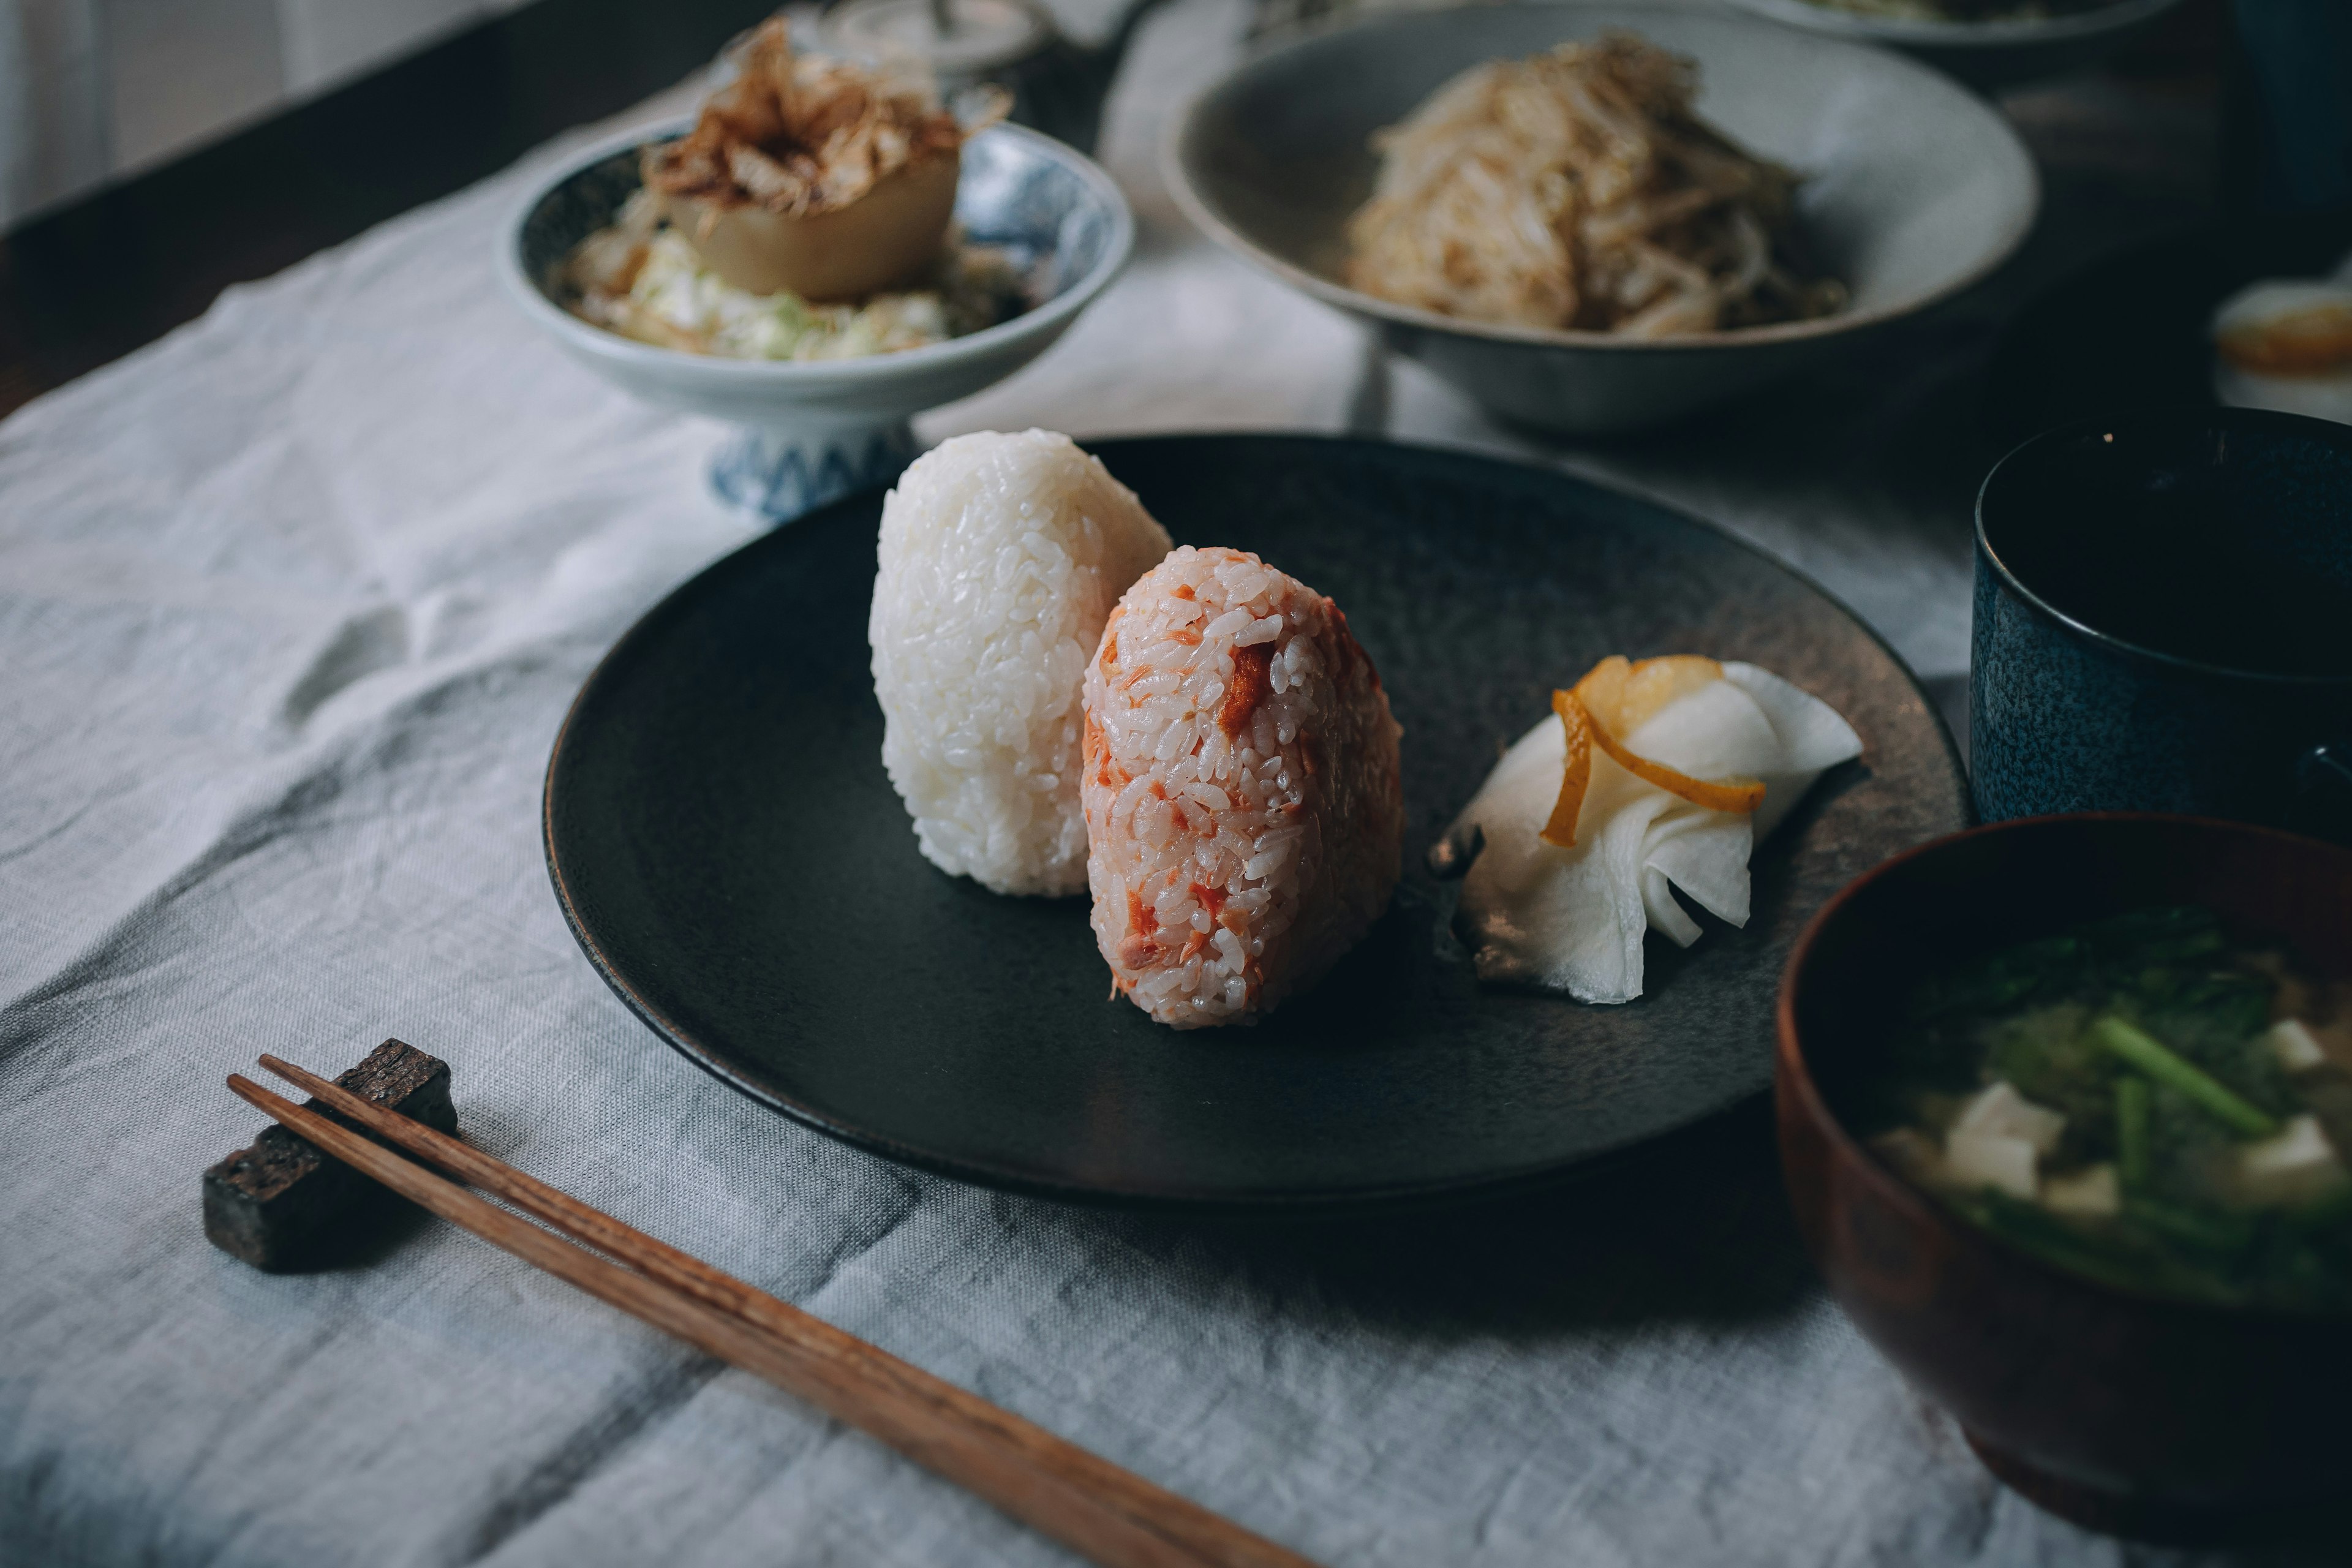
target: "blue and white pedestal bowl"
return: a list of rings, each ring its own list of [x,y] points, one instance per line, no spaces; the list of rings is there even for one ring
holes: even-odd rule
[[[839,498],[891,482],[916,457],[919,446],[909,423],[900,420],[883,425],[860,425],[833,429],[811,426],[740,427],[717,448],[709,464],[709,480],[713,490],[729,504],[776,522],[783,522]]]
[[[955,213],[968,239],[1010,250],[1030,281],[1033,308],[984,331],[919,349],[856,359],[809,362],[743,361],[700,355],[641,343],[595,327],[564,310],[553,281],[563,260],[586,235],[605,225],[637,185],[641,150],[682,133],[690,122],[680,121],[613,138],[580,155],[522,202],[501,237],[497,268],[511,297],[570,356],[653,405],[719,418],[737,426],[711,458],[709,482],[726,502],[780,523],[840,496],[890,481],[918,452],[908,420],[917,413],[982,390],[1041,354],[1114,279],[1133,247],[1133,220],[1125,200],[1104,171],[1067,146],[1020,127],[992,126],[965,146]]]

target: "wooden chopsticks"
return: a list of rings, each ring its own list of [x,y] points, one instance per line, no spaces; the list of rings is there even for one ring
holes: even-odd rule
[[[312,1073],[264,1054],[261,1065],[399,1148],[540,1219],[561,1236],[522,1219],[315,1111],[297,1105],[237,1074],[228,1077],[230,1089],[324,1152],[454,1224],[625,1311],[785,1389],[987,1500],[1005,1513],[1108,1568],[1315,1568],[1309,1561],[646,1235],[465,1143],[366,1100]]]

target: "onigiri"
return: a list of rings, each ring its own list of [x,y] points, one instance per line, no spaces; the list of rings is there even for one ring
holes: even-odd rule
[[[1091,847],[1092,925],[1117,989],[1157,1021],[1180,1028],[1247,1023],[1320,978],[1383,913],[1399,876],[1403,826],[1399,730],[1375,669],[1334,602],[1250,553],[1183,546],[1129,588],[1086,672],[1085,800]]]
[[[920,852],[940,868],[1005,894],[1070,895],[1087,888],[1087,839],[1079,791],[1083,676],[1119,595],[1170,551],[1171,538],[1129,490],[1066,436],[1035,429],[1018,434],[976,433],[950,439],[915,461],[885,500],[869,631],[876,693],[885,717],[883,763],[912,817]]]

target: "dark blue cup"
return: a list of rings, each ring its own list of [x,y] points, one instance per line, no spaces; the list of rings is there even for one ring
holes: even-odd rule
[[[2201,410],[2142,414],[2051,431],[2019,447],[1993,468],[1978,496],[1970,729],[1973,801],[1984,821],[2088,810],[2158,811],[2227,817],[2352,840],[2352,426],[2263,411]]]

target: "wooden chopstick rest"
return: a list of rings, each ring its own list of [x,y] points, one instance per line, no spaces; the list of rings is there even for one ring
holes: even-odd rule
[[[455,1224],[622,1310],[795,1394],[1108,1568],[1313,1568],[1307,1560],[607,1215],[465,1143],[373,1106],[292,1065],[264,1056],[264,1065],[380,1136],[546,1222],[560,1237],[467,1192],[395,1152],[235,1075],[231,1089],[320,1148]]]
[[[204,1232],[214,1245],[255,1267],[275,1273],[328,1265],[356,1238],[383,1223],[392,1203],[389,1194],[279,1124],[267,1124],[251,1143],[203,1173]],[[447,1064],[397,1039],[388,1039],[328,1087],[348,1102],[384,1110],[448,1133],[457,1131]]]

